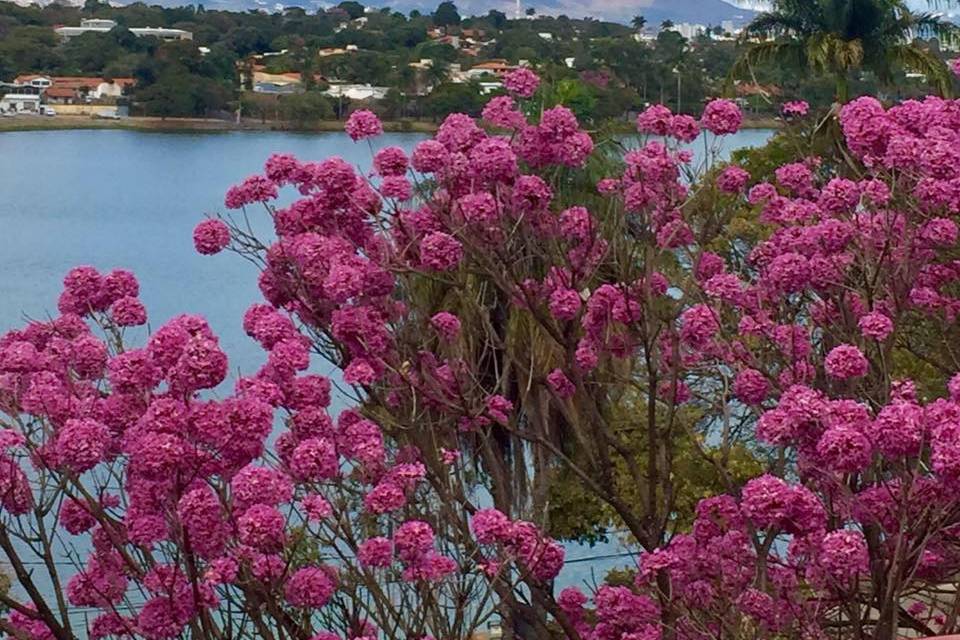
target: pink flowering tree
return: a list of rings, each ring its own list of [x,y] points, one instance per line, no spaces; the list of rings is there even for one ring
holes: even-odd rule
[[[204,320],[191,315],[175,318],[137,345],[130,338],[147,319],[133,274],[78,268],[66,275],[57,318],[10,332],[0,340],[0,506],[0,544],[16,580],[0,628],[13,638],[295,638],[299,640],[465,638],[496,614],[508,638],[627,639],[820,636],[893,639],[905,628],[925,635],[957,629],[958,596],[944,586],[957,571],[960,385],[955,372],[956,264],[960,113],[954,103],[933,98],[888,109],[866,97],[844,106],[829,156],[810,157],[804,105],[789,105],[796,152],[767,176],[735,165],[712,167],[697,179],[684,144],[704,133],[708,150],[742,124],[736,104],[718,99],[697,120],[656,106],[640,115],[641,145],[611,161],[566,107],[554,107],[530,122],[523,102],[535,93],[539,80],[527,70],[506,82],[514,95],[491,99],[480,122],[455,114],[409,155],[393,146],[376,151],[369,176],[335,157],[314,163],[282,155],[226,194],[227,213],[197,225],[194,244],[203,255],[230,250],[259,265],[263,300],[244,315],[243,328],[266,351],[265,365],[223,392],[229,362]],[[632,576],[584,591],[554,588],[565,559],[551,516],[552,490],[559,481],[577,485],[623,529],[640,556]],[[723,490],[686,514],[678,463],[686,456],[712,471]],[[375,115],[360,110],[346,124],[354,140],[375,139],[383,130]],[[339,367],[340,399],[350,407],[332,414],[333,383],[310,371],[320,358]],[[743,483],[730,462],[745,446],[767,471]],[[256,238],[245,221],[249,215],[269,215],[276,236]],[[95,612],[80,626],[72,613],[79,606]],[[299,195],[290,205],[278,205],[282,190]]]

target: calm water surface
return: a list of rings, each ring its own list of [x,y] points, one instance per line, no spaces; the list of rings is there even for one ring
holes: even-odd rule
[[[367,170],[372,153],[366,144],[355,144],[342,133],[307,134],[252,132],[190,134],[95,130],[0,133],[0,333],[23,324],[24,317],[43,318],[54,313],[63,275],[73,266],[87,263],[103,270],[122,267],[136,272],[153,328],[181,312],[205,315],[230,358],[232,372],[253,373],[266,358],[262,350],[242,332],[241,317],[247,306],[259,300],[255,267],[231,253],[207,258],[194,253],[191,232],[204,213],[221,211],[225,189],[261,168],[269,153],[290,152],[302,159],[317,160],[336,154]],[[629,562],[616,543],[591,549],[570,545],[569,559],[604,557],[603,562],[574,562],[566,567],[561,582],[581,582]],[[725,142],[724,151],[763,144],[773,132],[763,130],[744,131]],[[375,140],[374,148],[395,145],[410,149],[424,136],[394,133]],[[267,237],[273,232],[265,215],[251,217],[256,231]],[[698,161],[704,150],[702,141],[690,145]]]

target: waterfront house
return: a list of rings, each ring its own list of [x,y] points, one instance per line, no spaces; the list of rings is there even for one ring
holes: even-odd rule
[[[109,101],[120,97],[129,91],[135,83],[134,78],[117,78],[107,79],[100,77],[78,76],[48,76],[33,74],[22,74],[15,79],[15,83],[25,87],[35,88],[49,102],[60,104],[69,104],[98,101]]]
[[[41,95],[33,94],[10,93],[12,94],[4,94],[0,101],[0,113],[16,113],[39,114],[41,105]]]

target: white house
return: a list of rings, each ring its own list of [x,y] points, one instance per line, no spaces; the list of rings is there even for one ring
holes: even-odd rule
[[[367,84],[336,84],[329,87],[324,93],[331,97],[338,98],[342,97],[357,101],[376,100],[383,100],[389,91],[389,87],[374,86]]]
[[[63,26],[53,29],[59,36],[65,39],[76,37],[88,32],[101,33],[106,33],[118,25],[115,21],[106,19],[82,19],[80,26]],[[186,30],[155,27],[137,27],[128,29],[135,35],[141,37],[155,37],[165,41],[180,40],[192,40],[194,35]]]
[[[18,77],[18,81],[22,81],[22,83],[33,88],[37,89],[41,92],[47,89],[52,85],[52,81],[49,77],[43,76],[32,76],[24,77]]]
[[[41,99],[39,95],[31,94],[5,94],[0,101],[0,112],[7,113],[32,113],[36,114],[40,112]]]

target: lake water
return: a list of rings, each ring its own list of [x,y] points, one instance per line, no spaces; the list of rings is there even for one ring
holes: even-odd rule
[[[0,132],[0,219],[3,241],[0,245],[0,333],[23,324],[24,317],[43,318],[55,313],[63,275],[74,266],[87,263],[103,270],[122,267],[137,273],[153,328],[181,312],[205,315],[231,360],[231,372],[253,373],[263,362],[265,353],[242,332],[241,317],[247,306],[260,300],[255,267],[231,253],[207,258],[192,250],[192,229],[205,213],[223,210],[223,194],[230,185],[259,170],[270,153],[289,152],[302,159],[319,160],[335,154],[367,170],[372,153],[366,144],[355,144],[342,133],[306,134],[261,132],[204,133],[165,133],[99,130],[77,131]],[[629,563],[616,543],[589,549],[571,545],[568,558],[589,560],[567,566],[560,582],[583,582],[594,574],[599,581],[608,569]],[[744,131],[725,142],[724,151],[763,144],[773,132],[763,130]],[[424,136],[413,134],[386,134],[375,141],[374,148],[395,145],[410,149]],[[265,237],[273,232],[266,215],[251,217],[256,231]],[[703,156],[703,142],[697,141],[690,146],[697,158]]]

